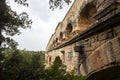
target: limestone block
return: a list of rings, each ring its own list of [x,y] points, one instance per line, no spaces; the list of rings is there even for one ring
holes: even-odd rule
[[[80,69],[80,74],[84,75],[83,76],[87,74],[85,70],[85,66],[84,68],[83,64],[81,64]]]
[[[99,39],[99,41],[107,40],[106,39],[106,34],[107,33],[103,32],[98,35]]]
[[[88,52],[88,51],[92,51],[93,49],[93,47],[91,43],[87,43],[85,46],[84,44],[85,48],[84,46],[85,49],[84,50]]]
[[[103,47],[100,47],[100,48],[94,51],[88,58],[90,65],[88,65],[92,67],[89,69],[89,72],[92,72],[90,71],[96,70],[106,65],[107,63],[108,65],[108,60],[105,58],[107,58]]]
[[[88,51],[86,52],[85,50],[85,53],[86,57],[87,57],[92,54],[92,51]]]
[[[116,59],[116,62],[120,62],[120,37],[118,37],[112,40],[113,52]]]
[[[111,42],[107,42],[104,47],[107,58],[109,62],[110,63],[114,63],[115,61],[115,57],[113,51],[113,43]]]
[[[117,25],[114,29],[114,35],[116,36],[120,36],[120,24],[118,27]]]
[[[92,43],[93,50],[94,50],[100,46],[100,42],[94,42],[96,43]]]

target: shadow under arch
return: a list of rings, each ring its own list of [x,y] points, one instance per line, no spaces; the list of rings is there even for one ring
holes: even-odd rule
[[[111,67],[109,67],[105,69],[95,72],[90,74],[86,80],[120,80],[120,65],[115,65],[115,64]]]
[[[73,30],[73,27],[71,23],[68,23],[66,28],[65,31],[65,35],[66,37],[70,37]]]
[[[58,38],[56,38],[55,40],[56,44],[58,42]]]
[[[62,40],[63,38],[63,32],[60,32],[60,35],[59,40]]]
[[[88,3],[81,9],[78,21],[78,26],[79,24],[78,28],[79,26],[80,30],[84,30],[89,27],[91,26],[89,25],[92,25],[96,20],[92,17],[97,13],[97,9],[94,3],[93,2],[89,2],[91,3]]]
[[[51,64],[52,59],[50,55],[49,60],[49,64]]]
[[[54,61],[54,64],[62,65],[62,61],[60,57],[58,56],[57,56]]]

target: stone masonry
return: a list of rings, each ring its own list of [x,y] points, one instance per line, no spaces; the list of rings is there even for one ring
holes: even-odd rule
[[[64,18],[62,22],[59,22],[54,33],[51,37],[46,48],[45,61],[46,68],[50,67],[54,61],[57,56],[61,59],[62,63],[63,64],[67,66],[67,71],[69,72],[73,70],[78,74],[80,75],[84,75],[88,76],[87,80],[95,80],[93,79],[100,80],[120,80],[120,0],[75,0],[75,1]]]

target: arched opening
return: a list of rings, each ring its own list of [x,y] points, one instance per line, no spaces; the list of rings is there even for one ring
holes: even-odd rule
[[[60,32],[59,37],[59,43],[60,43],[64,40],[63,37],[63,32]]]
[[[97,11],[96,6],[93,5],[95,4],[89,3],[82,9],[82,11],[80,12],[79,19],[78,23],[79,22],[78,24],[81,31],[85,30],[87,28],[91,26],[89,25],[91,25],[96,21],[93,17]]]
[[[66,29],[65,33],[66,37],[70,37],[73,29],[73,27],[71,23],[69,23],[66,28]]]
[[[51,55],[49,58],[49,64],[51,64]]]
[[[63,34],[64,33],[60,32],[60,40],[64,39],[63,38]]]
[[[97,11],[96,6],[94,4],[90,3],[88,3],[83,9],[80,13],[81,16],[87,19],[92,18],[90,17],[94,17],[93,16]]]
[[[54,64],[62,65],[62,61],[58,55],[55,59]]]
[[[57,43],[58,42],[58,38],[56,38],[55,42]]]
[[[106,66],[106,68],[104,69],[98,70],[100,71],[92,72],[92,74],[90,74],[86,80],[96,80],[94,79],[99,80],[120,80],[120,65],[116,64],[117,65],[114,64],[112,65]]]

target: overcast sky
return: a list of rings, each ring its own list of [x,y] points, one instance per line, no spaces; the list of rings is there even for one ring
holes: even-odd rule
[[[31,29],[29,29],[21,30],[22,33],[19,35],[14,36],[14,38],[19,44],[18,48],[21,49],[31,50],[36,51],[45,50],[45,49],[50,38],[52,34],[53,34],[56,27],[58,23],[58,22],[62,21],[67,12],[70,7],[65,5],[63,9],[61,10],[57,9],[53,11],[52,12],[49,8],[49,0],[28,0],[29,6],[30,7],[24,7],[17,4],[11,1],[15,1],[13,0],[9,0],[10,2],[11,8],[16,11],[18,12],[16,13],[20,13],[24,11],[28,13],[29,17],[32,19],[33,23]]]

